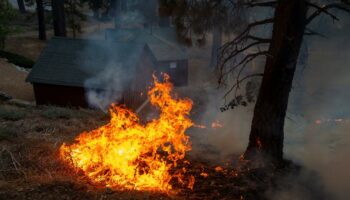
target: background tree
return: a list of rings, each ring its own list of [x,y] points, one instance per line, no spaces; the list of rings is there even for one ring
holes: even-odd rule
[[[145,1],[139,1],[136,3],[134,8],[131,8],[137,10],[144,16],[144,22],[146,26],[151,28],[157,24],[158,18],[157,12],[158,10],[158,1],[156,0],[149,0],[146,5],[144,2]]]
[[[66,0],[65,3],[65,10],[67,18],[68,26],[72,31],[73,38],[74,37],[76,37],[77,33],[82,33],[81,25],[82,21],[86,20],[86,17],[82,10],[83,6],[83,4],[81,0]]]
[[[31,6],[36,6],[37,15],[38,23],[38,38],[41,40],[46,40],[46,21],[45,12],[45,8],[51,8],[51,0],[24,0],[25,4],[28,6],[33,7]]]
[[[12,24],[12,20],[16,17],[17,13],[16,11],[7,0],[3,0],[1,1],[0,2],[0,50],[3,50],[5,47],[5,43],[6,37],[10,34],[18,31]]]
[[[38,19],[38,23],[39,39],[42,40],[46,40],[46,33],[45,16],[45,12],[43,0],[36,0],[36,6]]]
[[[229,77],[234,77],[233,84],[228,91],[228,93],[236,93],[242,83],[253,77],[262,77],[259,93],[254,110],[254,114],[251,129],[248,146],[244,155],[245,159],[253,159],[257,158],[261,155],[279,163],[283,160],[284,124],[288,102],[301,45],[303,40],[304,35],[315,35],[319,34],[307,27],[317,16],[324,14],[335,20],[339,19],[331,13],[331,9],[339,9],[350,13],[350,4],[348,0],[336,0],[331,2],[327,1],[312,2],[308,0],[292,0],[258,1],[252,0],[232,2],[237,6],[227,7],[233,13],[235,9],[243,7],[246,9],[265,8],[274,11],[273,17],[250,22],[244,30],[234,39],[226,43],[221,47],[219,69],[219,84],[227,83]],[[255,73],[245,75],[244,71],[249,63],[260,56],[264,56],[266,60],[263,74]],[[178,21],[177,27],[181,30],[185,30],[193,23],[189,23],[197,11],[194,9],[192,15],[186,15],[183,20]],[[262,37],[256,29],[267,25],[272,25],[272,34],[271,38]],[[178,1],[170,0],[165,3],[178,8],[182,6],[187,8],[192,6],[194,1]],[[241,96],[234,95],[234,97],[225,108],[232,108],[238,105],[245,105],[246,103]],[[205,21],[209,21],[210,23],[210,17]],[[181,12],[179,16],[184,16]],[[199,33],[204,31],[199,29]],[[231,75],[235,72],[235,76]]]
[[[66,37],[67,33],[66,32],[66,22],[65,15],[64,0],[52,0],[52,14],[53,18],[54,34],[55,36],[59,36]]]
[[[202,1],[198,0],[182,1],[160,0],[161,7],[160,8],[160,15],[163,16],[173,15],[175,17],[174,21],[177,28],[178,38],[183,42],[189,45],[196,44],[200,46],[205,44],[208,33],[212,33],[212,43],[211,58],[209,67],[214,68],[218,65],[218,57],[219,49],[222,45],[223,33],[227,34],[239,31],[246,22],[247,21],[246,16],[242,9],[238,9],[238,4],[232,4],[233,1],[225,0],[216,0]]]
[[[26,11],[24,0],[17,0],[17,2],[19,10],[22,14],[27,12]]]

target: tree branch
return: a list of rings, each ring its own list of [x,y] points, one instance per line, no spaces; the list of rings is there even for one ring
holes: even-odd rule
[[[220,69],[220,73],[219,82],[218,80],[219,85],[221,85],[225,76],[232,72],[238,67],[242,65],[242,69],[243,68],[249,63],[256,58],[263,55],[268,56],[268,51],[263,51],[259,52],[246,55],[240,62],[232,66],[228,71],[224,72],[224,67],[221,67]],[[235,56],[229,56],[229,58],[225,58],[228,60]]]
[[[249,7],[275,7],[277,3],[277,1],[273,1],[263,2],[258,3],[254,1],[252,1],[242,4],[245,5]]]
[[[224,98],[226,98],[228,94],[230,94],[236,87],[247,79],[255,77],[261,77],[265,74],[261,73],[254,73],[256,74],[251,74],[246,76],[241,79],[238,79],[236,83],[233,85],[232,85],[230,89],[225,93]]]
[[[306,28],[306,30],[304,34],[304,35],[309,36],[319,36],[324,38],[328,38],[326,36],[322,34],[312,30],[308,28]]]
[[[346,0],[342,0],[343,3],[334,3],[322,6],[319,6],[315,4],[311,3],[307,3],[307,5],[316,9],[316,11],[309,16],[306,23],[308,24],[318,16],[323,13],[329,16],[334,20],[339,20],[339,18],[327,10],[335,8],[349,13],[350,13],[350,8],[346,7],[349,6],[350,6],[350,3],[345,1]]]

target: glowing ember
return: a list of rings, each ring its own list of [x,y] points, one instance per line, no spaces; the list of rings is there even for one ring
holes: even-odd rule
[[[194,127],[201,129],[206,129],[206,126],[202,125],[194,125]]]
[[[214,122],[211,124],[212,129],[213,128],[222,128],[223,126],[218,120]]]
[[[315,121],[314,123],[318,125],[326,123],[346,123],[350,122],[350,121],[349,119],[345,119],[340,118],[336,119],[325,119],[323,120],[319,119],[315,120]]]
[[[75,168],[82,171],[92,182],[116,189],[127,189],[168,192],[173,188],[169,182],[175,180],[187,187],[192,188],[195,181],[194,177],[185,177],[186,168],[178,169],[177,165],[180,160],[183,160],[187,151],[191,150],[191,145],[189,141],[189,137],[185,135],[185,131],[194,124],[189,118],[189,113],[192,108],[192,101],[189,99],[179,99],[171,97],[171,92],[173,87],[169,80],[169,76],[164,74],[164,83],[159,82],[154,75],[154,87],[149,90],[148,94],[151,104],[160,109],[159,119],[155,119],[144,125],[139,123],[139,119],[136,114],[124,107],[113,105],[110,110],[111,118],[109,123],[97,129],[90,132],[85,132],[78,136],[72,145],[63,144],[60,149],[60,154],[61,158]]]
[[[257,137],[256,141],[258,148],[258,149],[262,149],[262,143],[259,137],[258,139]]]
[[[222,172],[223,170],[224,169],[220,166],[216,166],[218,167],[215,167],[215,171],[218,172]]]

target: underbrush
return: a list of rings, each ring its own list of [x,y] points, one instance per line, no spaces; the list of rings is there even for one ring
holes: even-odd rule
[[[10,64],[11,63],[12,63],[16,65],[21,67],[30,69],[31,68],[34,66],[35,62],[32,60],[23,56],[13,53],[4,51],[0,51],[0,57],[2,58],[6,58]]]
[[[41,114],[42,117],[50,119],[68,119],[72,118],[74,114],[74,110],[69,109],[67,108],[52,106],[45,106],[43,112]]]
[[[9,140],[13,139],[17,137],[17,134],[15,130],[10,128],[8,128],[0,127],[0,141],[5,140]]]
[[[2,119],[12,121],[17,121],[22,119],[26,116],[24,112],[17,110],[8,108],[0,107],[0,119]]]

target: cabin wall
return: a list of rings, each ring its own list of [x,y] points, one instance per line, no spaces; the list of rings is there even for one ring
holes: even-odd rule
[[[90,107],[87,101],[85,94],[85,89],[80,87],[60,86],[54,85],[42,84],[34,83],[33,85],[35,96],[37,106],[38,105],[52,105],[66,107],[77,107],[88,108]],[[122,99],[118,100],[118,104],[125,104],[129,109],[136,110],[147,98],[147,92],[139,90],[135,90],[131,88],[126,88],[123,94]]]
[[[123,94],[123,103],[133,110],[137,110],[147,99],[147,92],[149,88],[153,84],[153,80],[152,76],[153,74],[156,70],[156,63],[154,62],[153,55],[149,52],[151,51],[146,50],[141,57],[141,58],[137,65],[136,73],[131,85],[130,84],[130,88],[124,88],[126,89]]]
[[[80,107],[84,107],[84,108],[88,107],[88,104],[85,98],[85,92],[84,88],[80,87],[62,86],[45,84],[33,83],[34,92],[35,94],[36,104],[39,105],[50,105],[65,106]]]
[[[157,65],[158,65],[158,71],[166,73],[170,75],[170,78],[172,82],[175,86],[187,86],[188,84],[188,60],[169,60],[167,61],[159,61]]]

